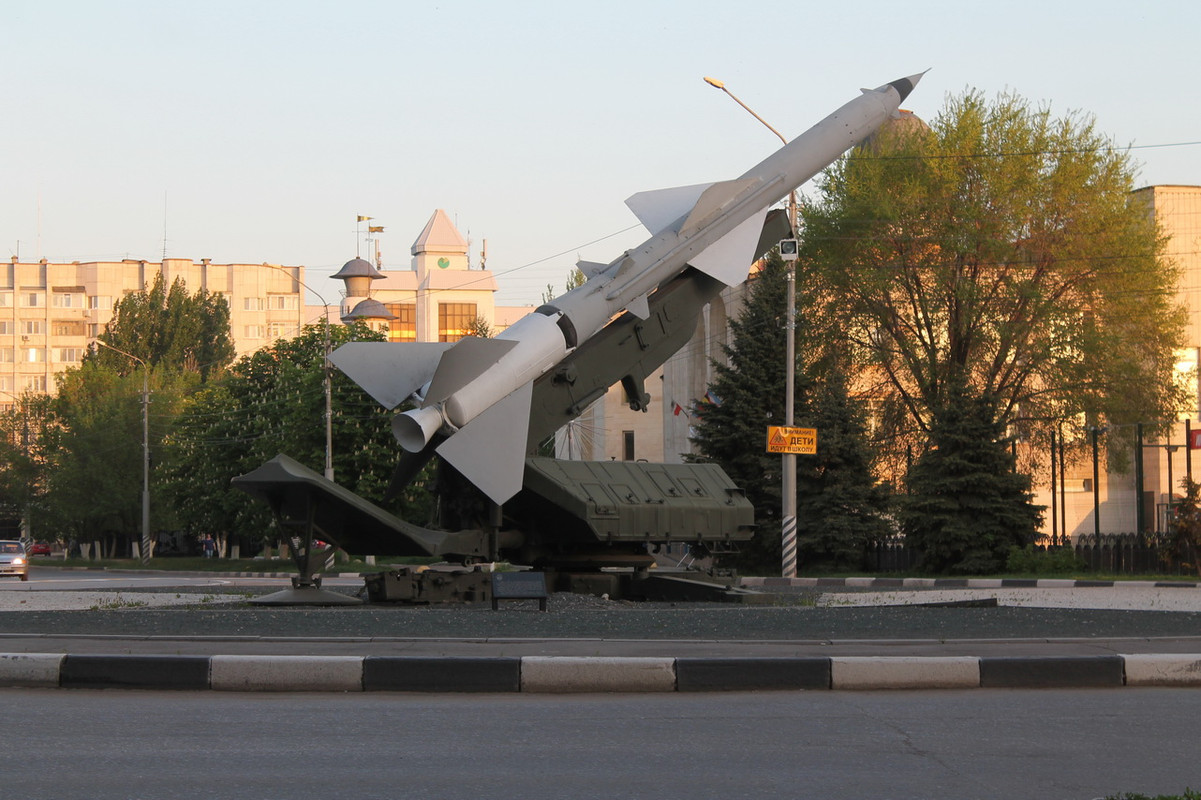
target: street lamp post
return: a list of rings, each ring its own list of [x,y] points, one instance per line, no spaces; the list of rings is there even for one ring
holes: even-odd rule
[[[314,294],[323,304],[322,326],[323,336],[323,374],[325,445],[324,477],[331,482],[335,479],[332,461],[332,365],[329,357],[331,348],[329,322],[328,317],[330,305],[320,293],[310,287],[301,279],[280,266],[263,263],[264,267],[277,270],[289,276],[304,289]]]
[[[1098,435],[1108,431],[1108,426],[1089,426],[1092,453],[1093,489],[1094,532],[1095,542],[1099,552],[1100,542],[1100,512],[1099,489],[1099,454]]]
[[[795,577],[797,570],[797,554],[796,535],[797,531],[796,486],[796,454],[784,453],[782,457],[783,478],[782,483],[782,576],[788,578]],[[791,260],[787,262],[786,285],[786,362],[785,425],[791,428],[794,424],[795,388],[795,262]],[[736,96],[719,80],[705,76],[705,82],[722,91],[773,133],[787,146],[788,140],[783,135]],[[788,218],[791,232],[795,237],[797,228],[797,199],[795,190],[789,193]]]
[[[142,394],[143,416],[143,479],[141,533],[141,562],[146,565],[150,559],[150,506],[149,473],[150,462],[149,453],[149,432],[148,419],[149,397],[148,379],[149,367],[146,361],[111,345],[97,338],[96,343],[138,362],[143,368],[143,387]]]

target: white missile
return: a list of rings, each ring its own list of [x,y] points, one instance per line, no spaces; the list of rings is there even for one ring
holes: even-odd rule
[[[405,451],[421,452],[438,436],[446,437],[435,451],[495,502],[504,503],[521,489],[533,380],[554,367],[625,310],[645,320],[648,315],[648,294],[690,266],[732,286],[747,277],[767,211],[774,205],[898,114],[900,105],[922,77],[923,72],[866,90],[735,180],[638,193],[625,202],[653,236],[608,264],[580,262],[586,282],[534,311],[491,339],[468,337],[456,343],[348,343],[333,353],[330,360],[388,409],[410,398],[419,406],[394,418],[392,431]]]

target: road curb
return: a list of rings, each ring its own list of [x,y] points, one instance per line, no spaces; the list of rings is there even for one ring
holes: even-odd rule
[[[978,688],[981,684],[980,659],[975,657],[831,657],[831,688],[841,690]]]
[[[1121,588],[1138,589],[1171,588],[1192,589],[1201,588],[1201,581],[1127,581],[1076,579],[971,578],[884,578],[862,577],[824,578],[744,577],[738,582],[742,588],[770,590],[793,589],[837,589],[841,588],[881,590],[888,589],[992,589],[1015,588],[1062,589],[1085,588]]]
[[[906,657],[686,658],[636,657],[430,657],[218,655],[206,656],[0,654],[0,687],[245,691],[351,692],[374,691],[462,693],[467,692],[513,693],[700,692],[731,691],[1017,688],[1084,688],[1164,685],[1201,687],[1201,654],[1151,654],[1088,656],[982,657]]]

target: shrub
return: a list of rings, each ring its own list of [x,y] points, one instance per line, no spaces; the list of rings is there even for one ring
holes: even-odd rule
[[[1084,570],[1084,564],[1071,547],[1052,547],[1044,549],[1031,545],[1026,545],[1023,549],[1016,546],[1010,548],[1006,563],[1006,570],[1010,572],[1042,574],[1072,574]]]

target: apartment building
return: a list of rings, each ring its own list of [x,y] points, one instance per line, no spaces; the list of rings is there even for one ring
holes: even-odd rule
[[[213,264],[208,260],[168,259],[158,262],[139,260],[51,263],[46,260],[22,262],[15,258],[0,267],[0,411],[10,407],[16,396],[26,392],[52,393],[55,389],[55,375],[79,364],[87,348],[112,318],[114,303],[124,296],[150,286],[159,274],[168,286],[181,278],[190,293],[203,289],[224,296],[229,304],[232,335],[239,355],[250,353],[281,337],[293,336],[304,322],[303,267],[262,264]]]
[[[1137,189],[1131,196],[1154,216],[1167,240],[1166,256],[1180,269],[1175,298],[1186,309],[1185,345],[1177,354],[1176,368],[1180,378],[1188,384],[1191,401],[1164,437],[1157,439],[1145,438],[1140,453],[1127,452],[1125,458],[1133,467],[1121,473],[1106,471],[1108,432],[1098,433],[1099,465],[1096,487],[1093,483],[1091,458],[1067,463],[1064,478],[1054,487],[1057,494],[1052,496],[1049,480],[1037,487],[1036,502],[1047,507],[1049,521],[1052,508],[1059,513],[1059,531],[1073,537],[1080,534],[1136,532],[1141,521],[1143,531],[1165,530],[1170,521],[1169,510],[1174,497],[1181,497],[1181,481],[1186,475],[1201,481],[1201,460],[1194,458],[1198,438],[1189,434],[1201,431],[1201,385],[1197,382],[1201,365],[1201,186],[1159,185]],[[1047,534],[1052,533],[1050,521],[1046,522]]]

